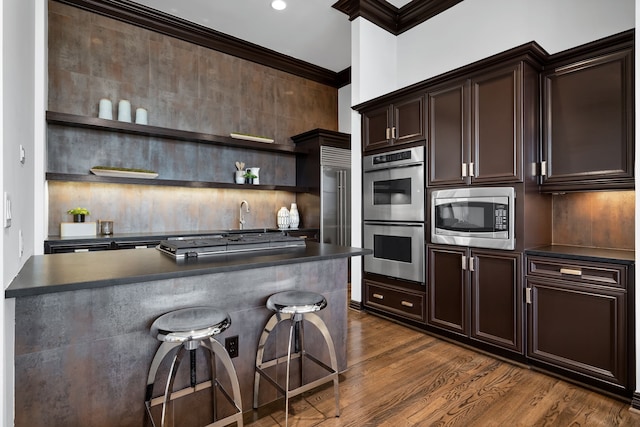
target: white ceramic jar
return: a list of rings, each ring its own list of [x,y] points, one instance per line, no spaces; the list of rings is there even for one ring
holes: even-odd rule
[[[281,207],[277,214],[277,224],[279,229],[285,229],[289,227],[290,223],[290,214],[287,208],[283,206],[284,207]]]
[[[299,225],[300,221],[299,211],[298,211],[296,203],[292,203],[289,215],[290,215],[290,228],[295,229],[297,229]]]

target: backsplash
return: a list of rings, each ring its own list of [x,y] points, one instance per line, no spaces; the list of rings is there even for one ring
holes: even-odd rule
[[[148,125],[224,136],[237,132],[271,137],[279,144],[293,144],[289,137],[316,128],[338,130],[338,93],[336,88],[322,84],[54,1],[48,1],[48,110],[98,118],[99,100],[103,98],[111,99],[115,118],[119,100],[130,100],[132,112],[139,107],[148,109]],[[285,191],[218,189],[188,188],[155,185],[131,185],[48,181],[48,235],[60,235],[60,223],[73,220],[65,211],[76,206],[88,207],[92,214],[86,221],[113,220],[116,233],[183,231],[237,228],[240,202],[247,199],[251,207],[245,228],[275,227],[277,210],[296,201],[296,194]],[[261,184],[295,186],[295,156],[155,138],[49,125],[47,148],[47,172],[87,174],[93,165],[155,170],[164,179],[234,183],[235,161],[246,162],[247,167],[261,167]]]
[[[131,233],[239,229],[239,212],[241,200],[246,200],[250,206],[250,213],[242,212],[246,222],[244,229],[261,228],[277,228],[276,215],[279,208],[283,206],[289,207],[295,200],[295,194],[281,191],[247,190],[234,192],[230,190],[133,185],[52,181],[48,183],[49,189],[49,236],[60,236],[60,222],[73,222],[72,216],[65,212],[72,207],[80,206],[89,208],[90,214],[85,221],[114,220],[114,233]]]
[[[635,191],[603,191],[601,192],[569,193],[553,196],[553,243],[558,244],[605,248],[635,250]]]

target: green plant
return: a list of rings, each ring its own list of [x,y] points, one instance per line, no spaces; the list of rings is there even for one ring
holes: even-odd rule
[[[76,207],[77,208],[73,208],[67,211],[68,214],[75,215],[90,215],[90,213],[86,208]]]
[[[244,172],[246,173],[242,176],[245,178],[250,179],[258,178],[256,177],[258,176],[250,172]]]

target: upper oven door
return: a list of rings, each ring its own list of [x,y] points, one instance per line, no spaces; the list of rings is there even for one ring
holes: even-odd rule
[[[365,156],[363,184],[364,191],[363,198],[363,220],[404,221],[424,221],[424,162],[415,160],[403,159],[399,161],[393,161],[378,163],[374,162],[376,156]]]

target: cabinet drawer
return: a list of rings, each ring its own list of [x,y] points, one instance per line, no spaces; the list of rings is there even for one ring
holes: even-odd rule
[[[588,284],[594,284],[615,287],[626,288],[627,267],[622,265],[553,258],[529,256],[527,259],[527,275],[540,277],[555,278]]]
[[[383,310],[390,313],[410,319],[414,320],[425,321],[424,311],[425,299],[425,294],[411,293],[395,288],[387,287],[380,284],[365,281],[365,305]]]

